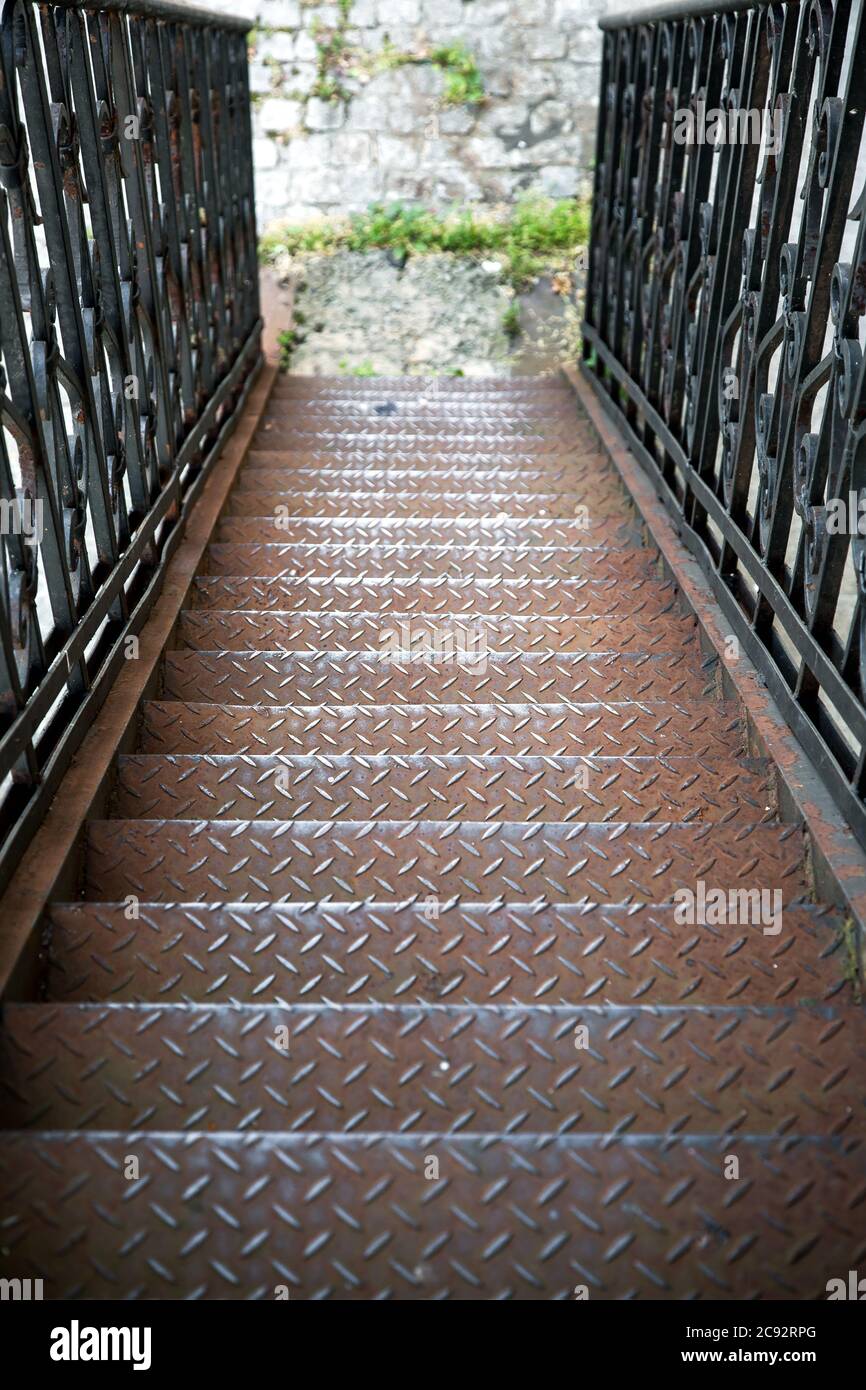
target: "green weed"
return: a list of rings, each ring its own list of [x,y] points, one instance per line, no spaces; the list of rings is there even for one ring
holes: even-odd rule
[[[495,257],[502,265],[504,278],[517,289],[527,287],[542,273],[573,269],[573,260],[588,238],[590,221],[589,202],[577,199],[554,200],[527,195],[506,213],[481,212],[467,207],[443,215],[413,204],[374,204],[366,212],[338,220],[323,219],[299,226],[284,225],[272,228],[261,238],[260,257],[267,264],[282,254],[326,253],[342,250],[361,252],[382,249],[412,255],[442,252],[472,257]]]

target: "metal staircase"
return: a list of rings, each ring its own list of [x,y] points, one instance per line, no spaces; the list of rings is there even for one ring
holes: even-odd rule
[[[138,751],[118,758],[111,817],[87,824],[81,897],[50,909],[43,1001],[5,1005],[0,1050],[0,1212],[3,1272],[45,1279],[46,1298],[811,1298],[863,1256],[865,1026],[847,979],[846,923],[814,901],[802,827],[780,816],[772,767],[751,755],[741,709],[723,695],[719,673],[570,390],[558,379],[406,381],[283,378],[277,385],[164,661],[161,691],[142,707]],[[781,922],[678,921],[674,894],[697,887],[780,893]]]

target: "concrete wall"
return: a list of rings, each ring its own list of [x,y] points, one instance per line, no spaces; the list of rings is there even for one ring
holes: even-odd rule
[[[415,201],[439,208],[458,202],[502,203],[527,190],[564,198],[589,188],[597,100],[600,35],[595,21],[608,7],[607,0],[347,0],[344,6],[293,0],[209,0],[232,14],[246,10],[257,25],[252,42],[251,74],[254,108],[256,182],[260,228],[277,219],[302,220],[322,213],[361,210],[377,199]],[[424,57],[440,46],[462,45],[476,60],[486,96],[482,104],[443,105],[443,71]],[[344,47],[329,59],[324,52],[336,33]]]

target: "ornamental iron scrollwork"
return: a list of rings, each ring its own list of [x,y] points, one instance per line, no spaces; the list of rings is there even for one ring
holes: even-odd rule
[[[0,23],[0,685],[0,884],[7,879],[123,658],[125,639],[141,627],[188,509],[234,420],[261,359],[246,22],[164,2],[42,6],[7,0]]]
[[[603,65],[589,263],[593,272],[584,310],[583,371],[659,488],[688,545],[700,561],[727,619],[859,838],[866,844],[866,246],[866,5],[863,0],[801,0],[769,4],[693,2],[603,20]]]

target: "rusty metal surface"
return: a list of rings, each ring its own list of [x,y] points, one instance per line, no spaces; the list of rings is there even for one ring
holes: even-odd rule
[[[328,1133],[443,1132],[582,1134],[759,1134],[862,1135],[866,1114],[866,1034],[857,1015],[829,1004],[818,1007],[752,1009],[696,1006],[671,1009],[487,1005],[240,1005],[236,1007],[151,1005],[25,1004],[6,1006],[0,1045],[0,1127],[151,1131],[200,1129]],[[580,1029],[586,1029],[584,1046],[574,1046]]]
[[[364,400],[372,396],[399,394],[408,397],[438,397],[458,400],[469,399],[475,396],[492,397],[505,403],[524,399],[543,400],[549,395],[562,397],[563,381],[557,372],[552,374],[470,377],[378,376],[374,378],[350,378],[343,375],[321,375],[289,374],[280,380],[275,393],[277,397],[291,397],[305,400],[326,396]]]
[[[573,409],[566,395],[563,401],[551,400],[544,408],[525,403],[508,406],[494,402],[457,403],[416,398],[412,400],[374,399],[365,404],[335,401],[306,403],[300,425],[296,401],[277,396],[271,399],[269,421],[262,426],[262,432],[279,434],[286,429],[305,434],[368,434],[375,439],[384,434],[409,435],[413,438],[448,437],[456,430],[471,437],[488,433],[498,438],[569,439],[573,429]]]
[[[125,755],[120,759],[112,813],[121,818],[296,819],[372,820],[391,819],[450,821],[468,817],[485,821],[614,821],[757,822],[776,819],[776,807],[766,765],[678,756],[622,757],[431,755],[202,755],[198,753],[162,756],[150,754]]]
[[[407,493],[414,494],[419,508],[423,508],[427,497],[494,493],[520,506],[537,493],[542,495],[542,505],[562,495],[571,500],[602,502],[613,496],[622,497],[619,484],[600,469],[596,472],[583,466],[514,470],[492,468],[470,469],[457,467],[429,468],[301,468],[285,469],[248,465],[233,492],[233,511],[240,503],[252,505],[262,494],[277,495],[284,500],[288,492],[304,510],[313,504],[309,499],[347,493],[353,497],[385,493],[399,499]]]
[[[201,576],[196,579],[191,596],[194,607],[227,610],[339,611],[454,613],[488,612],[524,616],[598,617],[620,614],[639,619],[683,612],[674,584],[651,578],[566,580],[468,579],[446,576],[416,580],[304,577],[268,581],[251,578]]]
[[[512,440],[509,444],[489,441],[486,434],[467,439],[457,432],[456,438],[434,440],[432,449],[420,444],[413,446],[411,435],[367,438],[362,433],[350,438],[324,440],[318,435],[294,436],[259,432],[250,455],[250,467],[286,467],[361,468],[380,467],[415,468],[492,467],[517,470],[578,465],[606,468],[610,465],[599,450],[587,458],[587,450],[577,445],[571,448],[559,441],[549,441],[540,449],[535,441]]]
[[[134,919],[124,904],[72,903],[53,908],[47,994],[56,1001],[215,1002],[557,1004],[594,1003],[662,1006],[713,1003],[741,1006],[818,1003],[845,996],[847,959],[840,916],[811,906],[788,909],[780,936],[767,938],[759,922],[732,931],[723,925],[682,928],[670,907],[582,907],[564,903],[537,909],[457,903],[434,913],[417,906],[231,904],[141,905]]]
[[[476,422],[492,434],[566,432],[573,434],[574,414],[567,390],[562,390],[556,395],[548,395],[543,401],[514,401],[501,396],[495,401],[457,400],[427,395],[397,397],[382,393],[353,401],[307,401],[303,412],[298,412],[297,401],[278,392],[270,400],[268,421],[261,426],[279,431],[287,420],[292,427],[306,431],[330,430],[353,427],[373,433],[379,428],[388,427],[421,436],[457,425],[472,430]]]
[[[327,575],[291,574],[279,576],[198,575],[189,594],[192,607],[241,608],[322,608],[323,601],[343,610],[356,606],[374,609],[385,605],[403,609],[417,605],[448,608],[470,606],[475,595],[487,597],[489,605],[507,604],[510,612],[533,612],[526,602],[536,593],[542,595],[540,612],[559,611],[564,613],[605,612],[615,598],[618,607],[628,601],[631,613],[640,613],[643,600],[662,585],[650,550],[616,551],[595,550],[586,574],[545,577],[532,574],[485,575],[452,573],[435,576],[416,574],[344,575],[338,571]],[[317,598],[299,605],[294,597],[305,590]],[[448,595],[465,595],[453,601]],[[672,586],[663,585],[669,594]],[[597,604],[604,597],[604,607]]]
[[[278,577],[296,575],[387,577],[470,575],[485,578],[498,574],[507,577],[587,577],[598,572],[599,545],[544,546],[486,543],[464,544],[402,544],[383,541],[366,543],[212,543],[208,549],[207,572],[212,575]],[[620,554],[619,546],[607,546]]]
[[[715,662],[702,667],[697,660],[696,642],[674,653],[627,657],[618,654],[524,653],[488,657],[483,670],[420,658],[399,662],[379,654],[285,654],[278,652],[214,652],[168,651],[165,658],[163,693],[167,698],[243,703],[461,703],[588,701],[675,701],[698,698],[716,690]]]
[[[624,507],[620,504],[609,516],[565,517],[510,517],[505,514],[480,517],[430,515],[411,518],[396,516],[315,516],[225,517],[216,530],[216,543],[296,545],[398,545],[406,547],[429,545],[431,536],[441,545],[560,549],[631,546],[640,545],[640,532],[636,526],[623,523]]]
[[[578,450],[570,450],[567,439],[560,437],[540,439],[529,436],[509,436],[493,437],[487,432],[467,436],[456,427],[419,440],[409,432],[381,431],[374,435],[346,430],[326,432],[282,430],[274,434],[260,429],[253,442],[253,458],[273,468],[275,461],[339,464],[346,467],[357,461],[364,467],[374,466],[379,459],[384,466],[412,466],[407,461],[414,458],[425,468],[436,467],[443,460],[448,467],[457,464],[520,468],[549,464],[557,466],[574,461]]]
[[[318,897],[336,900],[404,901],[415,897],[505,902],[665,902],[679,889],[693,889],[700,878],[708,888],[778,891],[784,904],[802,900],[807,892],[802,833],[798,826],[658,823],[649,825],[544,822],[533,825],[476,821],[297,821],[119,820],[89,821],[85,896],[92,900],[121,900],[132,894],[149,901],[305,900]]]
[[[446,451],[457,443],[465,450],[483,453],[526,453],[530,451],[542,456],[566,449],[572,444],[574,435],[573,411],[570,405],[560,415],[538,420],[524,419],[498,423],[495,428],[485,419],[462,419],[458,416],[442,420],[419,417],[411,421],[385,418],[324,422],[311,421],[299,423],[296,409],[290,405],[282,412],[276,407],[269,422],[260,426],[254,441],[254,448],[303,449],[405,449],[408,445]]]
[[[591,517],[586,493],[548,493],[535,496],[527,492],[478,493],[467,488],[466,492],[449,492],[423,486],[430,474],[420,473],[421,485],[415,490],[399,488],[394,481],[391,490],[345,490],[267,491],[256,489],[238,490],[232,497],[230,510],[221,523],[221,539],[245,539],[243,535],[232,534],[239,525],[256,519],[269,526],[277,516],[284,527],[287,518],[315,518],[321,527],[327,521],[340,521],[344,528],[358,521],[363,529],[373,522],[410,519],[420,526],[422,519],[443,518],[466,526],[475,521],[496,527],[543,519],[537,533],[546,535],[551,528],[547,524],[551,519],[570,520],[587,513],[587,527],[598,525],[599,520],[621,519],[626,512],[620,492],[612,485],[606,494],[601,488],[591,499]]]
[[[273,1299],[280,1288],[292,1299],[381,1300],[573,1300],[580,1285],[595,1299],[814,1299],[826,1296],[826,1280],[863,1263],[864,1245],[860,1216],[866,1183],[866,1146],[854,1140],[736,1140],[746,1178],[741,1187],[722,1178],[725,1151],[718,1140],[691,1136],[676,1142],[631,1136],[612,1144],[600,1139],[467,1135],[343,1136],[312,1143],[304,1136],[189,1133],[135,1138],[141,1177],[129,1181],[129,1140],[112,1136],[8,1136],[0,1140],[0,1211],[10,1267],[46,1281],[46,1299]]]
[[[386,613],[344,612],[213,611],[184,613],[177,631],[178,646],[207,651],[379,651],[391,647],[410,657],[413,652],[474,665],[487,660],[490,653],[565,651],[577,652],[612,651],[639,658],[658,650],[671,651],[697,644],[698,634],[694,618],[668,611],[663,625],[651,614],[643,620],[615,615],[609,617],[517,616],[453,612],[398,611]],[[460,656],[460,642],[469,654]]]
[[[477,755],[562,754],[714,758],[742,757],[746,750],[746,730],[735,705],[708,702],[530,705],[356,705],[258,706],[151,700],[143,708],[140,751],[150,753],[364,753],[472,753]]]
[[[556,382],[285,379],[245,466],[165,658],[159,697],[144,704],[137,752],[121,756],[106,818],[87,823],[81,900],[54,903],[46,936],[44,1002],[5,1006],[0,1046],[0,1272],[44,1278],[49,1298],[273,1298],[276,1284],[303,1298],[571,1298],[582,1283],[598,1298],[811,1298],[866,1255],[859,1214],[866,1194],[866,1027],[853,995],[850,927],[842,914],[815,903],[802,826],[778,821],[773,769],[751,758],[742,710],[722,700],[718,658],[707,654],[592,435]],[[717,890],[752,904],[744,919],[681,916],[675,895]],[[468,626],[482,637],[472,661],[422,644]],[[399,660],[389,631],[424,648]],[[723,1165],[733,1151],[743,1168],[734,1182]],[[122,1175],[130,1154],[141,1163],[136,1180]]]
[[[310,397],[304,403],[303,417],[305,422],[326,423],[350,421],[362,427],[368,421],[386,420],[415,422],[432,418],[444,424],[456,419],[459,423],[482,421],[505,427],[512,423],[527,420],[543,425],[547,421],[574,421],[568,395],[548,396],[543,402],[532,398],[517,401],[499,396],[497,400],[466,399],[457,400],[421,394],[397,396],[379,393],[351,399],[334,394],[325,398]],[[297,398],[277,391],[271,399],[271,414],[274,421],[297,417]]]

